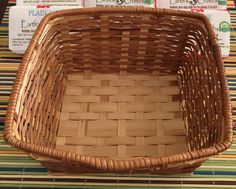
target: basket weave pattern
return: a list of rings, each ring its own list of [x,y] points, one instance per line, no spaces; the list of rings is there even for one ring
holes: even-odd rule
[[[158,9],[132,8],[108,8],[67,10],[49,14],[42,21],[35,34],[20,66],[10,100],[4,136],[8,143],[28,152],[52,171],[76,173],[89,172],[112,172],[127,173],[143,172],[167,174],[183,172],[190,172],[201,164],[207,158],[225,150],[230,146],[232,141],[231,112],[230,100],[220,53],[215,34],[207,18],[202,14],[180,11]]]
[[[68,77],[61,115],[57,141],[57,148],[63,150],[74,152],[78,154],[119,158],[142,157],[153,157],[173,154],[187,151],[185,131],[183,117],[178,100],[174,101],[179,95],[179,88],[176,82],[177,76],[128,75],[102,74],[92,74],[94,75],[85,74],[81,75],[77,74],[73,74]]]

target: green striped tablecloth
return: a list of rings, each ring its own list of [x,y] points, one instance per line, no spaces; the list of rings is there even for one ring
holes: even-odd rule
[[[8,10],[7,8],[3,22],[0,26],[0,188],[53,188],[120,188],[124,189],[139,188],[148,188],[152,189],[157,188],[187,188],[192,189],[196,188],[200,189],[207,188],[236,188],[236,141],[229,150],[222,154],[207,161],[197,170],[191,175],[161,176],[155,176],[137,175],[133,176],[127,175],[99,175],[67,176],[57,176],[49,175],[46,168],[42,167],[39,163],[33,160],[24,153],[6,144],[3,139],[4,118],[6,113],[6,109],[9,97],[18,66],[21,60],[21,56],[14,54],[8,50]],[[236,9],[233,9],[233,1],[229,1],[230,11],[232,16],[231,39],[231,52],[230,57],[225,60],[225,65],[229,84],[231,92],[231,96],[234,110],[233,112],[234,120],[236,120],[236,24]],[[16,1],[10,0],[9,6],[14,5]]]

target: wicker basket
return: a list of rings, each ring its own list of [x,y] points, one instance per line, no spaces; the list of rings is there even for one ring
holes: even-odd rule
[[[8,143],[27,152],[53,172],[80,173],[102,173],[106,172],[121,173],[152,173],[167,174],[191,172],[209,157],[228,149],[232,141],[231,114],[231,106],[221,57],[215,34],[207,18],[203,14],[162,9],[134,8],[94,8],[69,10],[52,13],[43,19],[35,34],[20,66],[10,100],[5,129],[5,138]]]

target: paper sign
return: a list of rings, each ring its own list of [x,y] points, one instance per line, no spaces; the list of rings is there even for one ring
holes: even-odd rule
[[[228,57],[230,52],[230,13],[226,10],[207,10],[199,9],[201,10],[192,9],[192,11],[195,11],[204,13],[209,19],[213,26],[217,36],[218,40],[218,42],[221,48],[221,52],[223,57]]]
[[[39,6],[42,8],[38,8],[35,6],[14,6],[10,8],[9,17],[9,49],[13,51],[13,52],[20,53],[20,54],[24,53],[27,48],[30,41],[35,31],[41,20],[45,15],[49,13],[57,10],[68,9],[71,7],[67,6],[68,7],[56,6],[52,7],[46,6]]]
[[[194,8],[209,9],[226,9],[226,6],[227,0],[156,0],[156,7],[159,8],[166,8],[183,9],[190,9]]]
[[[150,7],[154,7],[154,0],[85,0],[84,4],[86,8],[87,7],[91,7],[104,6],[137,6]]]
[[[83,6],[83,0],[17,0],[16,3],[17,6],[29,6],[42,5],[59,6]]]

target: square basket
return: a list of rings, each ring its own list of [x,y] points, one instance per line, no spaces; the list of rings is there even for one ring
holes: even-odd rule
[[[133,8],[99,8],[66,10],[48,14],[40,24],[29,46],[19,69],[10,99],[5,128],[5,138],[8,143],[27,152],[33,157],[38,160],[52,172],[79,173],[147,173],[170,174],[191,172],[209,157],[228,149],[232,142],[231,111],[230,99],[223,67],[223,63],[215,34],[207,18],[203,14],[163,9]]]

